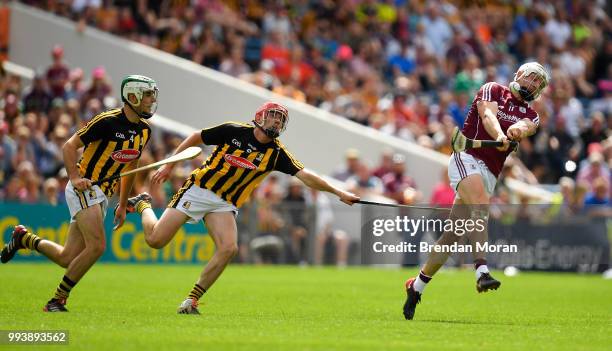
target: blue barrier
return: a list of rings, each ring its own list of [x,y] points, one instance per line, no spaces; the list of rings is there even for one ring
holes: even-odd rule
[[[135,263],[203,263],[208,261],[214,253],[214,244],[205,227],[202,223],[196,225],[188,224],[183,226],[176,234],[174,238],[167,246],[160,250],[150,248],[144,240],[144,234],[140,220],[140,216],[129,213],[123,226],[116,231],[112,231],[113,225],[112,209],[108,211],[104,224],[106,236],[106,251],[99,261],[108,262]],[[55,206],[35,204],[0,203],[0,246],[9,241],[14,225],[23,224],[30,230],[42,238],[63,244],[67,236],[69,225],[69,214],[67,206],[63,205]],[[38,253],[28,250],[20,250],[15,258],[18,261],[44,261],[48,259]],[[157,215],[161,214],[162,210],[156,210]]]

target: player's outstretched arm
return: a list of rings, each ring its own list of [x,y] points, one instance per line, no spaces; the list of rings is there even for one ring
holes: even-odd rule
[[[174,152],[174,155],[192,146],[196,146],[202,144],[203,142],[200,131],[197,131],[182,141]],[[171,163],[165,165],[161,167],[153,174],[152,181],[153,184],[163,183],[164,181],[168,179],[176,163]]]
[[[324,191],[337,195],[341,201],[349,205],[353,205],[355,202],[359,201],[360,198],[356,195],[333,186],[324,179],[318,175],[314,172],[304,168],[294,175],[303,182],[307,187],[313,188],[317,190]]]

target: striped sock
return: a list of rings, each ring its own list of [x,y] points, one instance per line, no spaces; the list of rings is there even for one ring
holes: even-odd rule
[[[413,284],[414,289],[419,293],[423,293],[424,290],[427,284],[431,281],[432,277],[428,276],[423,273],[423,271],[420,271],[419,274],[415,280]]]
[[[38,251],[38,246],[42,239],[36,235],[32,233],[28,232],[26,232],[23,236],[21,240],[21,245],[25,248]]]
[[[188,298],[195,299],[193,300],[198,301],[206,291],[206,290],[196,283],[188,296]]]
[[[139,214],[143,214],[142,213],[145,209],[150,208],[152,207],[150,203],[146,201],[139,201],[136,205],[136,210]]]
[[[474,260],[474,268],[477,269],[481,266],[487,264],[487,260],[485,259],[478,259]]]
[[[63,300],[67,299],[69,295],[71,290],[76,284],[76,282],[74,282],[64,275],[62,281],[59,285],[55,293],[54,298],[55,299],[59,300]]]

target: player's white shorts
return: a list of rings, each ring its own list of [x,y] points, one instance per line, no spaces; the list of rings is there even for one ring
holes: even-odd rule
[[[482,160],[476,158],[469,154],[464,152],[453,153],[449,159],[448,172],[451,187],[455,190],[456,197],[459,198],[459,195],[457,189],[458,184],[466,177],[473,174],[480,174],[483,180],[485,189],[490,197],[493,193],[496,185],[497,179]]]
[[[207,214],[213,212],[233,212],[235,216],[239,212],[237,207],[227,202],[211,191],[192,184],[191,186],[181,188],[173,197],[168,206],[170,208],[174,208],[182,212],[191,218],[187,223],[198,223]]]
[[[97,204],[101,204],[103,219],[105,218],[109,202],[107,197],[102,191],[99,186],[95,185],[83,192],[76,190],[72,185],[69,181],[65,189],[65,195],[71,218],[70,223],[72,223],[76,221],[75,217],[78,212],[89,207],[91,207]]]

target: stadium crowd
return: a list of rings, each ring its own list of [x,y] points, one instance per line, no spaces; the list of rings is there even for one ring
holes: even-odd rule
[[[583,163],[592,153],[610,162],[609,128],[612,108],[612,47],[609,5],[606,1],[570,2],[557,0],[505,2],[374,0],[328,1],[226,1],[216,0],[172,1],[168,0],[110,1],[23,1],[71,18],[82,26],[89,25],[165,51],[302,101],[387,133],[450,154],[448,139],[453,126],[462,124],[473,97],[483,82],[492,81],[508,85],[518,64],[530,60],[541,62],[551,74],[552,85],[534,106],[541,118],[540,133],[521,145],[520,159],[533,174],[530,182],[557,183],[562,176],[577,177]]]
[[[27,1],[23,2],[77,21],[77,30],[92,26],[173,54],[334,113],[388,134],[450,155],[449,134],[455,125],[461,126],[474,96],[481,85],[490,80],[507,85],[519,64],[533,59],[543,64],[552,75],[551,85],[533,106],[540,115],[539,133],[520,144],[520,152],[508,160],[501,178],[515,178],[531,184],[559,184],[562,201],[578,209],[589,204],[610,204],[612,152],[612,24],[609,5],[606,1],[565,1],[561,0],[502,2],[380,0],[321,1],[119,0]],[[0,84],[0,197],[5,201],[61,203],[67,178],[62,166],[61,144],[97,113],[118,105],[115,88],[101,66],[88,73],[64,63],[62,45],[52,47],[50,66],[37,72],[30,87],[26,87],[19,77],[2,72]],[[433,194],[421,194],[411,177],[403,156],[385,152],[376,167],[359,158],[359,150],[346,150],[347,165],[332,175],[360,194],[384,195],[402,203],[428,202],[444,206],[452,201],[452,192],[444,175]],[[286,213],[281,222],[269,209],[284,201],[316,203],[317,195],[291,189],[295,184],[282,188],[271,180],[258,192],[255,200],[262,204],[255,215],[262,220],[260,232],[279,230],[279,223],[292,223],[289,238],[292,255],[302,260],[305,233],[296,214]],[[156,206],[163,206],[191,169],[189,164],[178,168],[170,183],[159,189],[150,189],[145,174],[139,177],[134,191],[151,190]],[[141,162],[148,163],[170,153],[181,139],[174,134],[157,132]],[[509,202],[509,190],[500,185],[495,202]],[[334,233],[340,254],[345,245],[342,234]],[[324,224],[318,223],[316,231],[323,231]]]

